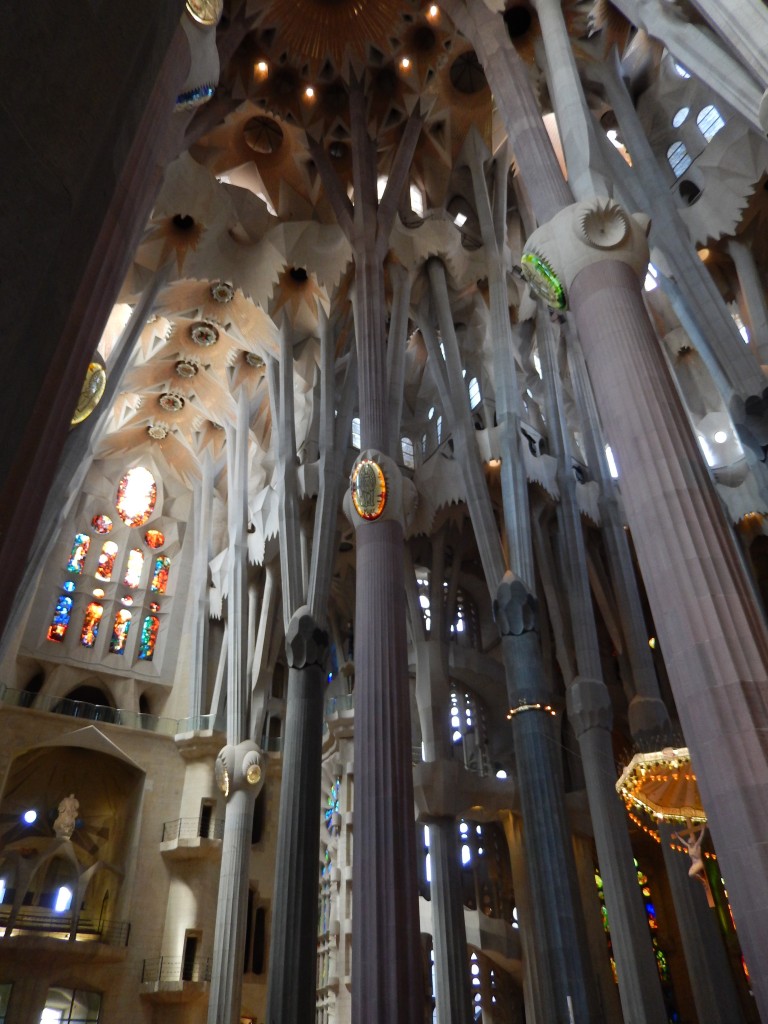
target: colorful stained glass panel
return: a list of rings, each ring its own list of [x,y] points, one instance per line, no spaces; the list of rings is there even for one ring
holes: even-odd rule
[[[162,547],[165,542],[164,534],[158,530],[148,530],[145,535],[145,541],[150,548],[156,549]]]
[[[154,511],[157,495],[157,486],[151,473],[143,467],[135,467],[123,476],[118,486],[116,502],[117,511],[123,521],[130,527],[144,526]]]
[[[73,545],[70,558],[66,567],[68,572],[78,574],[82,574],[84,570],[85,559],[90,545],[90,537],[82,533],[77,533]]]
[[[151,582],[151,591],[163,595],[166,591],[171,563],[170,557],[160,556],[155,559],[152,581]]]
[[[153,658],[159,626],[159,619],[153,615],[145,617],[142,627],[138,654],[139,660],[151,661]]]
[[[138,548],[134,548],[129,551],[123,582],[125,586],[134,589],[138,587],[144,562],[144,553]]]
[[[109,516],[102,514],[96,514],[92,520],[92,527],[100,534],[108,534],[113,529],[113,521]]]
[[[62,594],[58,598],[53,617],[46,635],[48,640],[59,643],[63,642],[70,621],[73,599],[66,594]]]
[[[97,637],[99,626],[103,613],[103,606],[95,602],[90,602],[86,609],[86,612],[80,637],[80,643],[85,647],[92,648]]]
[[[132,612],[122,609],[116,614],[109,646],[109,652],[115,654],[124,655],[129,631],[132,618]]]
[[[118,544],[108,541],[103,544],[95,575],[99,579],[106,581],[112,580],[111,579],[118,550]]]

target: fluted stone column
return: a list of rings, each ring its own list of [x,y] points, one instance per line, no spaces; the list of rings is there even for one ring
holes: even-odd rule
[[[643,305],[640,282],[647,261],[629,217],[577,203],[530,239],[562,276],[576,320],[601,415],[623,470],[622,489],[628,516],[683,729],[688,741],[747,962],[752,966],[753,990],[761,1013],[768,1020],[768,976],[759,970],[768,944],[768,786],[768,704],[765,693],[768,670],[768,639],[755,596]],[[602,241],[613,231],[614,244],[606,250]]]
[[[577,678],[567,689],[568,714],[579,743],[601,873],[603,880],[625,1024],[665,1024],[667,1018],[632,856],[625,811],[612,783],[616,772],[611,739],[612,709],[608,692],[603,680]]]
[[[705,892],[700,882],[688,876],[690,858],[671,849],[674,833],[673,826],[660,822],[661,845],[681,937],[699,1024],[742,1024],[744,1017],[724,943],[717,922],[714,910],[708,907]]]
[[[277,845],[268,983],[267,1024],[311,1024],[315,1017],[317,952],[316,937],[318,866],[324,678],[328,639],[304,606],[293,615],[286,634],[286,656],[289,668]]]
[[[466,1024],[471,1018],[471,990],[469,982],[468,961],[464,915],[457,823],[453,818],[443,817],[428,821],[430,833],[430,850],[433,933],[435,955],[436,1001],[439,1024]]]
[[[357,543],[357,579],[355,625],[355,903],[353,955],[352,1017],[354,1024],[420,1024],[423,1016],[421,952],[419,938],[410,719],[410,699],[406,649],[400,478],[398,466],[379,451],[369,449],[362,452],[359,460],[371,459],[384,469],[388,495],[383,517],[368,523],[352,511]]]
[[[742,302],[741,307],[748,330],[751,344],[761,365],[768,363],[768,309],[763,282],[752,251],[741,241],[731,238],[728,242],[728,253],[733,261],[738,278]]]
[[[524,585],[508,573],[499,587],[493,609],[501,636],[510,707],[513,713],[516,768],[525,833],[527,867],[536,914],[534,929],[535,956],[547,962],[548,983],[540,995],[546,1011],[543,1019],[554,1024],[597,1020],[589,1003],[586,980],[588,972],[574,908],[577,902],[574,861],[564,853],[571,843],[561,794],[562,779],[556,718],[551,714],[552,695],[545,683],[537,626],[536,601]]]
[[[216,764],[216,781],[226,800],[225,821],[213,948],[213,959],[207,1021],[211,1024],[238,1024],[240,1017],[247,906],[248,872],[254,802],[263,783],[262,761],[254,743],[247,740],[237,744],[228,744],[219,753]]]

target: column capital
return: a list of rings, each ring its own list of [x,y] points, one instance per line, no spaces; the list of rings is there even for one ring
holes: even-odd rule
[[[309,607],[305,605],[297,609],[290,621],[286,632],[285,647],[288,666],[295,669],[303,669],[311,666],[324,667],[328,644],[328,633],[322,629],[312,616]]]
[[[244,791],[255,797],[263,786],[266,764],[259,749],[252,740],[246,740],[238,744],[228,744],[220,750],[215,762],[215,778],[218,787],[227,800],[235,791]]]
[[[647,237],[650,221],[643,215],[629,213],[611,198],[595,197],[571,205],[560,211],[547,223],[536,229],[525,244],[522,259],[522,272],[534,292],[553,308],[567,308],[570,289],[577,275],[587,267],[606,260],[622,262],[632,267],[639,277],[644,277],[649,259]]]
[[[578,677],[567,687],[566,702],[568,717],[578,738],[590,729],[598,728],[610,731],[613,716],[610,696],[605,683],[601,680]]]
[[[497,589],[493,604],[494,619],[501,636],[521,636],[527,633],[538,633],[538,615],[537,600],[525,583],[511,572],[507,571]]]
[[[378,449],[367,449],[359,454],[352,467],[350,485],[343,502],[344,512],[355,529],[367,522],[397,520],[405,531],[415,512],[418,498],[414,484],[404,476],[395,461]]]

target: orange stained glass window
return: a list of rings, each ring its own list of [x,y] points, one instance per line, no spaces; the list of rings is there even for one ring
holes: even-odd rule
[[[103,606],[96,602],[90,602],[87,606],[80,637],[80,642],[84,647],[91,648],[94,646],[103,612]]]
[[[125,609],[120,609],[116,615],[109,647],[109,652],[115,654],[124,655],[127,640],[132,618],[132,613]]]
[[[118,545],[112,541],[108,541],[103,544],[95,575],[99,579],[106,581],[112,580],[111,579],[118,550]]]
[[[164,595],[166,591],[171,563],[170,557],[162,556],[158,556],[155,561],[150,591]]]

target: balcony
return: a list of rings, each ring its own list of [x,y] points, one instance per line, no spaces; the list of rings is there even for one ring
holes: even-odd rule
[[[10,707],[25,708],[68,716],[89,721],[99,722],[171,736],[203,731],[225,731],[222,723],[213,715],[198,716],[179,720],[125,709],[121,709],[45,694],[34,694],[0,684],[0,703]]]
[[[192,960],[176,957],[160,957],[143,960],[141,983],[141,997],[156,1003],[182,1003],[193,1002],[205,997],[211,980],[212,958],[196,958]]]
[[[83,913],[75,923],[70,913],[53,913],[48,908],[25,906],[21,907],[15,920],[10,928],[11,907],[6,905],[0,909],[0,947],[5,963],[15,959],[25,962],[47,950],[59,962],[77,963],[81,961],[110,963],[124,960],[131,929],[130,922],[112,921],[96,921]]]
[[[167,860],[214,860],[220,855],[224,829],[224,819],[205,819],[197,816],[196,818],[184,818],[164,823],[160,851]]]

